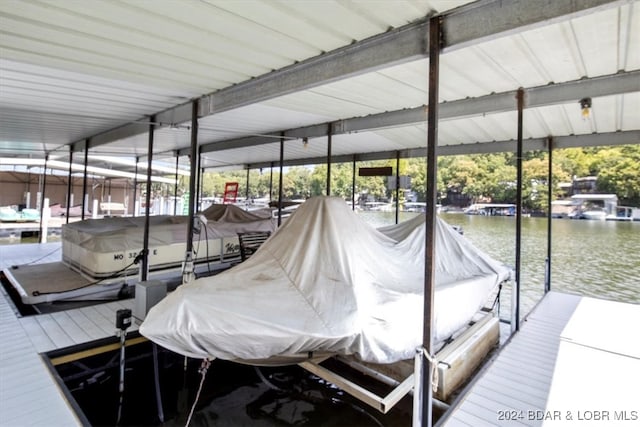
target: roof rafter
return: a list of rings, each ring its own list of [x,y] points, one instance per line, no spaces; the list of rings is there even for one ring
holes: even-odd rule
[[[634,130],[598,134],[576,135],[552,137],[554,150],[567,148],[588,147],[636,144],[640,144],[640,131]],[[482,154],[502,152],[516,152],[516,140],[507,140],[488,143],[479,142],[472,144],[462,144],[443,146],[438,147],[438,156],[444,156],[470,154]],[[357,161],[385,160],[398,157],[403,158],[426,157],[426,148],[414,148],[412,149],[396,150],[348,155],[331,156],[332,163],[339,163]],[[284,161],[283,166],[288,167],[327,163],[327,156],[313,158],[297,159],[291,159]],[[548,138],[531,138],[523,141],[525,151],[548,150]],[[275,162],[263,162],[247,165],[250,169],[271,167]]]
[[[199,101],[199,118],[262,101],[286,94],[307,89],[342,79],[427,56],[428,36],[428,23],[426,19],[403,27],[359,41],[349,45],[201,97]],[[522,31],[606,7],[612,7],[623,0],[585,0],[578,2],[550,2],[546,0],[514,0],[507,2],[499,0],[488,0],[469,4],[442,15],[445,44],[444,51],[467,46],[518,31]],[[138,123],[130,123],[120,127],[89,137],[88,148],[97,146],[146,132],[148,126]],[[169,124],[185,122],[191,119],[191,102],[156,113],[156,122]],[[86,145],[85,139],[79,145]]]
[[[573,102],[587,96],[594,98],[637,91],[640,86],[640,71],[616,73],[617,74],[548,85],[525,89],[525,108],[531,108]],[[357,117],[331,122],[334,135],[421,123],[426,121],[426,106],[398,110],[361,117]],[[447,120],[516,110],[516,90],[502,93],[442,103],[439,107],[439,120]],[[254,146],[272,142],[279,132],[274,132],[274,138],[260,137],[249,137],[203,144],[200,149],[202,153]],[[327,135],[327,122],[293,129],[285,130],[283,134],[287,139],[321,137]],[[188,155],[188,149],[179,150],[180,155]]]

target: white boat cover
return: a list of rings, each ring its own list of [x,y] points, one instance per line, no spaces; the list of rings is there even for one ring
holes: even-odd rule
[[[296,362],[310,357],[310,352],[355,355],[366,362],[389,363],[413,357],[422,340],[425,230],[424,215],[399,225],[377,230],[362,220],[340,198],[318,197],[307,200],[277,232],[272,235],[249,260],[216,276],[199,279],[181,286],[152,309],[140,328],[141,334],[164,347],[186,356],[269,363]],[[509,276],[509,270],[480,252],[442,220],[437,221],[436,248],[435,341],[440,342],[465,325],[487,300],[490,291]]]

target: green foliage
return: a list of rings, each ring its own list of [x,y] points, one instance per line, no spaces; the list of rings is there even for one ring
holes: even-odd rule
[[[617,194],[622,205],[640,206],[640,145],[597,148],[573,148],[554,151],[552,183],[554,201],[560,193],[558,183],[571,182],[572,177],[598,176],[597,184],[599,192]],[[497,153],[493,154],[467,155],[442,157],[438,159],[438,181],[437,186],[440,197],[444,197],[449,189],[455,189],[470,197],[472,201],[489,200],[496,202],[514,203],[516,199],[516,158],[514,153]],[[548,209],[548,153],[544,151],[526,153],[523,159],[523,204],[526,209],[543,210]],[[326,194],[327,165],[286,167],[283,178],[283,193],[285,199],[304,198]],[[222,197],[225,182],[237,181],[240,187],[239,196],[246,196],[247,171],[246,170],[220,173],[205,173],[202,186],[203,195]],[[269,197],[270,183],[272,183],[272,199],[276,200],[278,195],[279,169],[275,168],[272,173],[270,169],[249,171],[249,197]],[[331,194],[351,200],[354,174],[353,163],[331,164]],[[400,160],[400,173],[412,177],[412,189],[420,201],[425,201],[426,181],[426,158],[413,158]],[[355,186],[356,194],[373,200],[390,199],[395,193],[388,190],[386,177],[359,177],[356,169]],[[392,166],[395,174],[396,159],[379,161],[362,161],[356,163],[356,168]],[[180,177],[179,194],[188,190],[188,179]],[[167,189],[171,194],[174,189]]]

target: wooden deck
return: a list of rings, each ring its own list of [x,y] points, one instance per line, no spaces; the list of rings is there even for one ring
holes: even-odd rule
[[[82,425],[38,353],[45,352],[115,335],[115,314],[118,309],[125,308],[133,309],[133,300],[118,301],[49,314],[21,317],[16,312],[3,289],[0,298],[0,392],[0,426],[27,426],[31,425],[62,426]],[[15,264],[20,265],[32,262],[54,262],[60,260],[59,242],[46,244],[10,245],[0,246],[0,267],[5,268]],[[137,329],[135,322],[129,331]]]
[[[544,298],[523,323],[521,329],[475,381],[439,425],[446,426],[550,426],[583,425],[596,426],[637,425],[640,421],[640,400],[637,395],[640,382],[640,335],[637,330],[640,323],[640,306],[551,292]]]

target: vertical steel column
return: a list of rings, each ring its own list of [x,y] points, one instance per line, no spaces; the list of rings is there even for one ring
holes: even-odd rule
[[[423,353],[433,356],[433,333],[434,315],[433,310],[435,279],[435,232],[436,218],[437,176],[438,115],[439,69],[439,60],[441,45],[441,17],[434,17],[429,19],[429,92],[427,126],[426,207],[425,268],[424,301],[422,368],[421,399],[420,418],[421,426],[428,427],[432,426],[432,410],[433,392],[431,384],[432,380],[432,369],[438,369]]]
[[[197,141],[198,137],[198,123],[197,119],[198,111],[198,102],[196,99],[192,104],[191,142],[190,151],[190,158],[191,162],[190,167],[189,196],[188,217],[189,215],[186,248],[186,253],[187,261],[191,261],[191,259],[193,248],[193,235],[194,223],[196,188],[196,179],[199,170]]]
[[[330,122],[328,126],[327,143],[327,168],[326,195],[329,196],[331,195],[331,168],[332,146],[332,133],[333,127]]]
[[[81,220],[85,219],[86,202],[87,190],[87,171],[88,159],[89,139],[86,139],[85,142],[84,163],[83,182],[82,205]]]
[[[400,163],[400,152],[396,150],[396,176],[395,174],[396,187],[395,198],[396,202],[395,217],[395,223],[398,224],[399,222],[399,197],[400,177],[399,173]]]
[[[548,195],[547,232],[547,253],[545,277],[545,294],[551,290],[551,269],[552,261],[551,263],[552,249],[552,222],[553,176],[553,165],[552,161],[553,149],[553,138],[548,136]]]
[[[179,153],[180,152],[176,151],[176,170],[175,174],[174,195],[174,216],[178,215],[177,214],[177,200],[178,182],[179,174],[178,176],[179,164]]]
[[[352,210],[355,210],[355,202],[356,182],[356,156],[354,153],[352,163]]]
[[[516,156],[517,178],[516,234],[516,242],[515,267],[516,271],[515,296],[515,325],[512,325],[512,330],[519,331],[520,327],[520,315],[521,261],[521,239],[522,217],[522,176],[523,172],[522,168],[523,152],[523,119],[524,97],[524,90],[520,87],[517,92],[517,152]]]
[[[250,178],[250,172],[249,165],[247,165],[247,169],[246,186],[246,197],[245,206],[248,206],[249,200],[250,190],[249,192]]]
[[[67,225],[69,222],[69,216],[71,199],[72,187],[72,173],[73,153],[73,148],[70,148],[69,161],[68,177],[67,192],[66,215],[65,221]]]
[[[149,218],[150,214],[151,196],[151,183],[153,152],[155,121],[155,116],[151,116],[149,126],[148,151],[146,188],[145,205],[145,221],[143,239],[142,262],[140,268],[140,280],[144,282],[147,278],[149,270],[149,230],[150,222]]]
[[[138,170],[138,164],[139,158],[137,155],[135,158],[135,163],[133,189],[133,215],[135,218],[136,214],[137,192],[138,184],[137,180]]]
[[[280,226],[282,222],[283,193],[283,173],[284,151],[284,132],[280,140],[280,152],[279,167],[280,171],[279,182],[279,186],[278,209],[278,218],[277,225]]]
[[[198,176],[197,187],[196,211],[200,211],[201,205],[201,197],[203,184],[204,172],[204,167],[200,167]],[[198,150],[198,164],[200,165],[202,164],[201,157],[201,151],[199,147]]]
[[[272,196],[273,178],[273,170],[274,162],[271,162],[270,165],[270,172],[269,191],[269,201],[271,204],[272,200]]]
[[[39,233],[39,242],[42,243],[43,241],[43,230],[44,210],[44,206],[46,186],[46,172],[49,155],[46,153],[43,172],[43,176],[41,192],[40,201],[40,210]],[[48,222],[48,217],[47,220]]]

